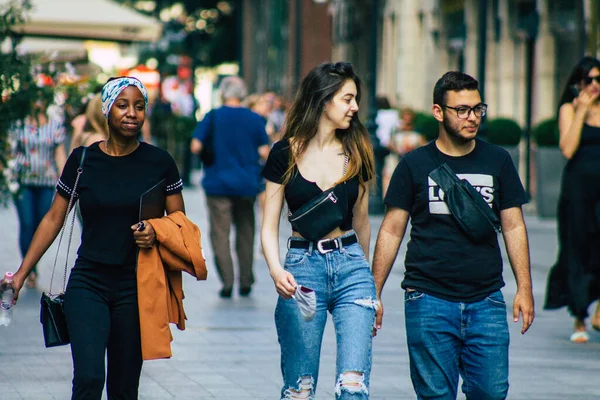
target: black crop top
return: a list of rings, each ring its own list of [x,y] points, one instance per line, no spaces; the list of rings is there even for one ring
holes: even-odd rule
[[[286,184],[284,193],[286,201],[291,214],[314,197],[323,192],[315,182],[309,181],[301,175],[296,165],[294,165],[292,179]],[[289,156],[290,148],[288,140],[283,140],[274,144],[271,150],[266,163],[262,171],[262,176],[269,181],[280,184],[282,183],[284,175],[288,168]],[[348,216],[340,225],[341,230],[352,230],[353,208],[357,200],[359,192],[359,181],[358,176],[355,176],[343,185],[336,185],[334,192],[340,201],[347,201]],[[364,167],[361,172],[364,181],[368,180],[367,170]]]

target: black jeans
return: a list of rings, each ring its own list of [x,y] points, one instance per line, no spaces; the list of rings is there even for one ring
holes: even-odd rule
[[[106,376],[108,400],[129,400],[137,399],[142,360],[135,265],[117,266],[95,263],[80,257],[71,272],[65,296],[65,311],[70,339],[74,370],[72,400],[100,400],[105,382],[105,355],[107,356],[108,366]]]

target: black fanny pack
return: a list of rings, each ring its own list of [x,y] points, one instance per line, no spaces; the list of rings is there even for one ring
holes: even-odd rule
[[[344,198],[340,202],[334,190],[341,185],[337,185],[327,190],[316,196],[302,206],[287,217],[292,226],[293,230],[301,234],[304,238],[312,241],[320,239],[341,225],[346,218],[348,213],[347,200],[346,182],[342,183],[344,194]],[[349,160],[348,156],[345,156],[343,171],[343,176],[345,176]]]
[[[444,201],[447,205],[452,215],[461,229],[469,238],[473,243],[480,243],[488,241],[492,238],[497,236],[497,233],[501,232],[501,222],[497,214],[493,211],[480,194],[467,180],[459,179],[449,166],[444,163],[429,174],[430,178],[437,183],[444,193]]]
[[[292,214],[287,217],[292,226],[293,230],[301,234],[304,238],[312,241],[320,239],[341,225],[346,217],[347,212],[345,204],[348,200],[340,201],[334,191],[337,186],[334,187],[313,198],[298,209]],[[344,190],[346,184],[344,183]]]

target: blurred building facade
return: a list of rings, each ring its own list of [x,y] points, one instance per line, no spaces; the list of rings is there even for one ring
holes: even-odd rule
[[[527,90],[532,89],[532,123],[537,122],[555,114],[558,97],[572,67],[585,54],[595,54],[597,50],[598,16],[599,1],[595,0],[305,0],[243,0],[243,73],[252,91],[276,90],[291,99],[300,79],[319,62],[344,60],[352,62],[368,85],[376,72],[377,94],[386,95],[395,106],[410,106],[418,110],[430,110],[433,86],[438,78],[447,70],[462,70],[480,80],[481,40],[485,40],[485,101],[489,103],[489,117],[508,117],[525,125]],[[369,57],[373,34],[377,36],[377,71],[370,70]],[[486,7],[485,35],[482,35],[480,11]],[[532,68],[531,85],[526,80],[528,66]],[[378,14],[376,27],[371,23],[374,11]]]
[[[430,109],[434,82],[447,70],[461,70],[479,79],[479,42],[482,38],[479,14],[482,3],[487,3],[485,46],[485,101],[490,104],[489,117],[506,117],[514,119],[523,125],[526,117],[527,69],[530,61],[532,70],[532,118],[534,123],[556,114],[558,98],[571,69],[584,54],[596,49],[595,43],[589,43],[588,50],[584,46],[592,27],[598,25],[595,16],[598,5],[596,0],[491,0],[483,2],[476,0],[404,0],[400,1],[387,1],[381,12],[382,44],[378,91],[387,95],[398,105],[410,105],[418,109]],[[528,40],[532,45],[531,60],[528,60]]]
[[[292,97],[301,79],[316,65],[322,62],[331,60],[332,55],[331,30],[331,19],[328,12],[329,5],[311,0],[241,0],[242,6],[243,42],[241,60],[242,74],[248,84],[250,92],[260,92],[273,91],[281,94],[288,98]]]

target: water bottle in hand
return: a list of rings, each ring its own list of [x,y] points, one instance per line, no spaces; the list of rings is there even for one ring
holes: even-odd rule
[[[12,308],[14,295],[13,278],[13,272],[6,272],[4,279],[0,283],[0,326],[8,326],[12,320]]]

